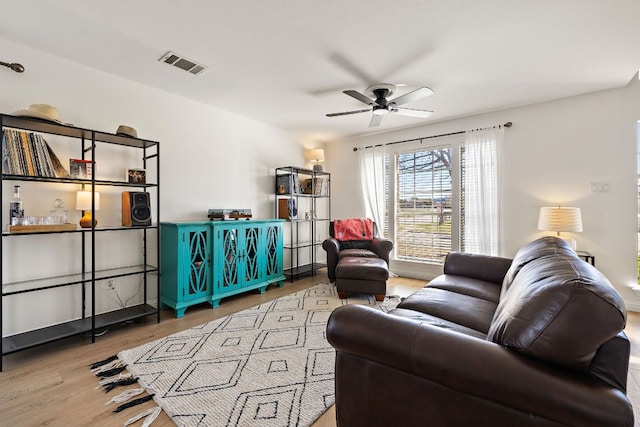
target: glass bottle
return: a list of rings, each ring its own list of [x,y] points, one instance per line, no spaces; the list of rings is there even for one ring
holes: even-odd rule
[[[18,225],[24,217],[23,203],[20,194],[20,185],[15,185],[14,188],[14,194],[13,198],[10,202],[9,212],[10,218],[10,225]]]
[[[68,223],[68,210],[65,209],[63,201],[57,197],[54,202],[54,209],[50,213],[50,224],[64,224]]]

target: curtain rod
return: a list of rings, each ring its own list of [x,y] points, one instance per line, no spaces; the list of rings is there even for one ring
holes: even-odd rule
[[[420,141],[426,139],[428,139],[448,136],[462,134],[468,131],[458,131],[454,132],[436,135],[419,138],[416,138],[399,141],[362,147],[360,148],[354,146],[353,151],[357,151],[360,149],[367,149],[376,147],[385,146],[403,143],[409,142]],[[500,126],[507,128],[513,127],[513,122],[507,122]],[[478,129],[472,129],[472,131],[478,131],[484,128],[480,128]],[[494,129],[496,126],[493,126]]]

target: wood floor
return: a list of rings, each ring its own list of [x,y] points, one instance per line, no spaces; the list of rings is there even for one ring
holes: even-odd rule
[[[319,275],[302,279],[279,288],[271,286],[264,295],[250,293],[223,300],[217,310],[205,305],[188,309],[184,318],[174,319],[172,310],[164,310],[159,325],[150,318],[141,324],[131,324],[113,328],[93,344],[88,344],[89,339],[82,335],[3,357],[4,371],[0,373],[0,426],[122,426],[125,420],[156,404],[149,402],[114,415],[111,411],[115,405],[104,406],[111,396],[96,388],[97,381],[86,365],[105,358],[125,349],[131,348],[209,321],[306,288],[318,283],[327,283],[326,275],[322,271]],[[632,343],[632,351],[628,385],[628,392],[636,411],[636,419],[640,418],[640,313],[629,313],[627,331]],[[425,281],[402,278],[392,278],[389,282],[387,294],[406,296],[424,285]],[[334,427],[336,422],[333,407],[314,423],[313,427]],[[158,427],[175,425],[166,414],[162,413],[152,425]]]

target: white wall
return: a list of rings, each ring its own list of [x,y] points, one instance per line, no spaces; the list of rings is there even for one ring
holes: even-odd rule
[[[138,137],[160,141],[161,193],[161,221],[206,219],[208,208],[251,208],[255,218],[274,218],[273,196],[275,167],[304,164],[304,150],[300,142],[291,134],[276,128],[159,90],[92,69],[7,40],[0,39],[0,49],[4,59],[22,63],[27,70],[21,75],[3,67],[0,71],[0,112],[7,113],[28,108],[29,104],[42,103],[57,106],[63,121],[85,128],[114,132],[121,123],[137,128]],[[4,282],[44,277],[54,273],[62,274],[76,271],[79,263],[78,236],[63,235],[55,237],[30,236],[5,238],[3,265]],[[79,290],[68,288],[4,298],[3,331],[4,336],[80,317]],[[79,220],[79,212],[73,211],[76,186],[54,184],[40,185],[22,183],[26,215],[45,215],[51,210],[55,197],[61,197],[70,210],[72,223]],[[99,261],[100,265],[136,264],[128,258],[140,254],[140,247],[126,235],[103,233],[99,245]],[[118,193],[102,199],[101,209],[96,215],[103,226],[121,219]],[[4,183],[2,211],[7,211],[13,183]],[[116,308],[113,303],[102,297],[95,311],[100,312]],[[135,284],[121,284],[122,298],[133,295]],[[103,171],[108,162],[98,159],[97,171]],[[121,164],[123,172],[129,164]]]
[[[503,208],[504,218],[501,230],[505,241],[502,255],[512,257],[520,246],[544,234],[537,230],[537,217],[540,206],[555,205],[577,206],[582,209],[584,232],[575,234],[579,249],[592,251],[596,258],[596,264],[623,296],[629,310],[640,311],[640,299],[631,291],[631,286],[637,284],[637,241],[638,237],[637,210],[637,123],[640,118],[640,84],[636,75],[627,87],[515,108],[391,132],[330,143],[327,148],[327,170],[332,172],[332,213],[334,218],[361,216],[366,212],[363,203],[353,195],[361,192],[356,164],[358,155],[352,148],[502,124],[512,120],[513,127],[505,131]],[[398,273],[428,279],[438,272],[425,265],[406,266],[392,263],[391,268]],[[590,182],[609,182],[609,193],[593,193]]]

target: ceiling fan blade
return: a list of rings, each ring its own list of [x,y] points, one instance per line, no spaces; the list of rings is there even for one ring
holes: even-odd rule
[[[355,114],[360,113],[369,112],[372,110],[370,109],[361,109],[363,110],[358,110],[346,112],[334,113],[329,113],[325,115],[328,117],[333,117],[347,115]]]
[[[400,105],[420,99],[431,95],[434,93],[433,90],[427,87],[423,87],[410,92],[405,94],[394,99],[389,101],[389,103],[393,103],[396,105]]]
[[[368,105],[376,105],[375,101],[361,93],[354,90],[346,90],[342,92]]]
[[[379,115],[373,114],[370,122],[369,127],[376,127],[380,125],[382,120],[383,115]]]
[[[374,79],[348,59],[339,53],[336,52],[330,55],[330,60],[347,72],[362,82],[370,85],[374,83]]]
[[[394,107],[391,111],[392,113],[411,117],[425,118],[430,117],[433,113],[433,111],[404,108],[398,107]]]

